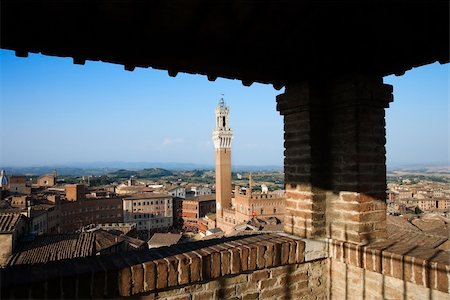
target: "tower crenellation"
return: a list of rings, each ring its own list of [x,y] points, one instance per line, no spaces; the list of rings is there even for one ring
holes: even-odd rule
[[[229,125],[229,115],[230,111],[228,105],[227,107],[224,101],[222,97],[215,111],[216,117],[216,126],[213,132],[213,140],[215,149],[230,149],[233,136],[232,130]]]

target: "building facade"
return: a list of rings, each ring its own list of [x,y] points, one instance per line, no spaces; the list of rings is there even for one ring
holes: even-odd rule
[[[137,194],[123,199],[123,214],[124,218],[123,222],[128,223],[136,223],[137,230],[146,230],[150,231],[155,230],[169,230],[173,225],[173,200],[172,195],[163,193],[143,193],[141,194]]]
[[[81,229],[81,227],[91,224],[114,223],[119,223],[123,222],[123,205],[121,197],[113,197],[109,198],[93,198],[76,201],[62,201],[60,204],[60,227],[62,233],[73,232]]]
[[[172,197],[183,198],[183,199],[186,198],[186,189],[183,187],[178,186],[174,186],[167,189],[168,193],[172,195]]]
[[[263,219],[267,219],[275,216],[277,219],[282,220],[285,212],[284,207],[284,191],[278,191],[270,192],[266,191],[260,192],[256,192],[252,191],[252,187],[253,183],[250,176],[249,188],[245,189],[242,189],[238,186],[235,187],[234,196],[235,220],[237,224],[245,222],[255,217]]]
[[[216,202],[215,195],[213,194],[211,195],[205,195],[184,199],[178,198],[174,199],[174,206],[176,222],[177,227],[186,231],[199,231],[200,220],[208,214],[216,212]]]
[[[31,187],[28,187],[26,183],[26,177],[24,176],[14,176],[14,175],[9,177],[9,192],[11,193],[30,194],[31,192]]]
[[[66,184],[68,185],[65,185],[66,201],[79,201],[85,199],[86,195],[86,188],[84,184]]]

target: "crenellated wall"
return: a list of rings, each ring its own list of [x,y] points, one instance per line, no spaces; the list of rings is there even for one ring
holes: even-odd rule
[[[308,299],[327,298],[328,290],[328,274],[327,243],[305,240],[284,234],[262,234],[260,235],[242,236],[178,245],[143,251],[59,261],[43,264],[16,266],[1,270],[1,298],[20,299],[49,298],[96,298],[141,297],[145,299],[222,299],[236,297],[240,299],[267,299],[273,297],[295,298],[304,297]]]
[[[398,251],[406,246],[390,241],[391,246],[361,246],[346,242],[327,240],[310,240],[280,233],[243,236],[184,244],[137,252],[133,252],[52,262],[47,264],[19,265],[1,270],[1,298],[17,299],[54,298],[62,299],[89,298],[101,299],[124,298],[185,300],[206,299],[384,299],[448,299],[450,271],[448,252],[438,251],[432,256],[429,251],[414,251],[414,256],[402,254]]]

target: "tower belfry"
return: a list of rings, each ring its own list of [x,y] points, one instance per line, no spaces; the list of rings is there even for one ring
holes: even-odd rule
[[[223,209],[227,209],[231,208],[231,145],[233,134],[231,129],[229,126],[229,108],[224,101],[222,97],[215,111],[216,119],[216,126],[213,132],[213,141],[215,150],[216,190],[216,212],[219,219],[223,218]]]

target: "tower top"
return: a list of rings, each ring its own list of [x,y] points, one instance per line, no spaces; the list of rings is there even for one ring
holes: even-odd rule
[[[216,149],[231,148],[232,135],[232,131],[229,125],[229,115],[230,111],[228,105],[227,107],[224,100],[222,96],[219,101],[218,105],[215,110],[216,120],[216,125],[213,131],[213,141]]]

